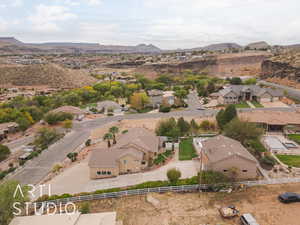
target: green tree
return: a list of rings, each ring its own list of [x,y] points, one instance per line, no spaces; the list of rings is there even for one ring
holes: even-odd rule
[[[218,125],[222,130],[224,126],[235,118],[237,117],[237,113],[236,109],[234,105],[228,105],[225,110],[220,110],[217,115],[216,117],[217,123],[218,121]]]
[[[0,184],[0,224],[3,225],[8,225],[13,217],[13,213],[15,212],[17,213],[13,207],[14,203],[17,202],[21,204],[17,206],[19,207],[17,208],[22,208],[25,206],[25,202],[29,201],[28,194],[28,188],[21,186],[22,194],[23,192],[24,198],[19,190],[14,197],[14,194],[19,184],[18,182],[14,181],[7,181],[7,182]]]
[[[113,136],[113,144],[116,144],[117,143],[116,139],[116,135],[119,131],[119,128],[115,126],[114,126],[110,128],[109,131]]]
[[[69,120],[65,120],[63,123],[63,127],[66,129],[71,129],[73,126],[73,121],[68,119]]]
[[[207,171],[203,171],[200,173],[199,174],[199,183],[201,180],[201,184],[203,184],[214,185],[228,182],[228,177],[226,177],[223,173],[215,171],[211,171],[209,170]]]
[[[190,123],[191,131],[194,135],[198,133],[200,127],[199,126],[193,118]]]
[[[234,139],[237,140],[243,144],[246,145],[247,141],[250,140],[255,140],[259,139],[264,132],[265,131],[261,128],[257,127],[257,125],[256,124],[245,121],[242,121],[237,118],[227,124],[224,128],[224,135],[226,136]]]
[[[108,144],[109,149],[111,146],[111,142],[110,142],[113,138],[113,137],[112,133],[107,133],[103,136],[103,140],[106,140]]]
[[[0,162],[6,159],[10,154],[11,153],[9,148],[7,146],[0,144]]]
[[[180,178],[181,176],[181,172],[178,170],[174,168],[173,169],[169,169],[167,172],[167,176],[170,183],[172,184],[176,184]]]
[[[49,148],[47,147],[59,140],[63,135],[58,132],[54,129],[50,128],[41,128],[38,132],[36,137],[34,141],[35,146],[38,148],[43,150],[44,149]]]
[[[247,85],[255,85],[257,82],[256,78],[250,78],[246,80],[245,80],[244,84]]]
[[[242,83],[242,81],[240,77],[232,77],[234,78],[230,79],[230,83],[233,85],[241,85]]]
[[[75,162],[77,159],[78,153],[76,152],[70,152],[72,153],[68,153],[67,156],[72,162]]]
[[[179,129],[180,133],[182,136],[187,135],[190,130],[190,124],[186,121],[185,121],[183,117],[182,117],[178,119],[177,124],[177,125]]]

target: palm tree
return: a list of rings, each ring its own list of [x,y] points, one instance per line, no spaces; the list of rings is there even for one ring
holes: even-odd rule
[[[115,126],[114,126],[110,128],[109,131],[113,136],[113,144],[114,144],[118,143],[116,141],[116,135],[119,131],[119,128]]]
[[[111,142],[109,141],[113,139],[113,134],[111,133],[106,133],[103,137],[104,140],[107,140],[108,146],[109,149],[111,146]]]

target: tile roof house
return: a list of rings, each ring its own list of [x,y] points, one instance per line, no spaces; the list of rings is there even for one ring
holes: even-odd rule
[[[200,152],[200,157],[203,156],[203,170],[211,170],[221,172],[225,174],[229,172],[232,167],[237,168],[239,172],[237,177],[240,179],[248,179],[257,177],[257,167],[258,163],[254,156],[252,156],[244,146],[239,142],[230,138],[220,135],[212,138],[208,138],[200,140],[200,142],[194,141],[194,145],[198,152]]]
[[[93,150],[89,162],[90,174],[90,178],[94,179],[112,177],[127,173],[133,173],[140,172],[144,169],[149,166],[149,161],[154,159],[154,158],[160,151],[160,139],[155,134],[148,130],[144,128],[132,128],[126,133],[120,136],[117,140],[117,144],[109,148],[98,148]]]
[[[47,225],[87,225],[116,225],[116,212],[107,212],[105,213],[83,214],[78,213],[70,214],[71,215],[66,214],[44,215],[27,216],[17,217],[14,218],[9,225],[42,225],[40,224]]]
[[[270,88],[261,88],[260,86],[254,85],[230,85],[224,89],[220,90],[218,100],[219,104],[232,104],[237,103],[243,101],[249,101],[266,102],[270,102],[277,101],[284,96],[282,91]]]

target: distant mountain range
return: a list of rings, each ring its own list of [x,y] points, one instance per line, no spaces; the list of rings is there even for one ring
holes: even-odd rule
[[[13,54],[26,53],[24,54],[33,53],[43,53],[47,54],[56,53],[112,53],[110,54],[117,53],[158,53],[162,51],[162,50],[155,46],[151,44],[147,45],[145,44],[141,44],[134,46],[105,45],[101,45],[97,43],[83,43],[61,42],[37,43],[24,43],[20,41],[13,37],[0,37],[0,54]]]
[[[252,43],[245,46],[242,46],[236,43],[224,43],[212,44],[207,46],[188,49],[184,49],[170,50],[166,51],[159,48],[151,44],[147,45],[145,44],[141,44],[134,46],[108,45],[103,45],[96,43],[83,43],[61,42],[37,43],[24,43],[20,41],[13,37],[0,37],[0,54],[49,54],[58,53],[62,54],[67,53],[106,53],[110,54],[125,53],[151,53],[172,52],[176,51],[180,52],[201,51],[201,50],[208,51],[220,51],[232,49],[240,49],[244,48],[253,49],[263,49],[271,47],[267,42],[263,41]],[[300,44],[294,44],[296,45],[279,46],[286,48],[298,48]]]

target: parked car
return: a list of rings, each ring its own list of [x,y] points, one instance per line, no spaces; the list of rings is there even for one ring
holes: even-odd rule
[[[284,193],[278,196],[279,201],[283,203],[287,203],[298,202],[300,201],[300,195],[296,193],[289,192],[285,192],[287,193]]]
[[[259,225],[255,219],[252,215],[253,214],[249,214],[249,213],[247,214],[243,214],[240,218],[241,225]]]

